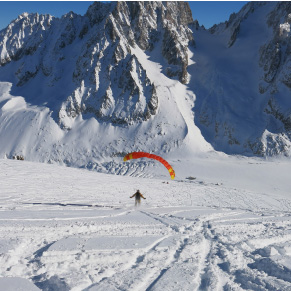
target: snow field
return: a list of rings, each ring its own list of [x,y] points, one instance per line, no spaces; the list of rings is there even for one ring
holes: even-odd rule
[[[291,221],[290,216],[291,202],[287,195],[260,193],[251,190],[195,180],[183,179],[178,180],[145,178],[101,174],[85,170],[13,160],[0,160],[1,167],[0,204],[0,285],[8,290],[12,286],[24,286],[25,290],[111,290],[289,290],[291,286],[291,243]],[[138,187],[147,199],[142,201],[141,207],[134,207],[134,202],[130,197]],[[246,163],[246,168],[253,165]]]

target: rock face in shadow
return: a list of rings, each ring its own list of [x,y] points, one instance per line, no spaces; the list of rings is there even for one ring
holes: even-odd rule
[[[194,36],[197,47],[194,51],[197,63],[202,62],[203,66],[195,71],[197,77],[193,86],[197,98],[195,111],[196,121],[207,141],[211,143],[215,149],[233,154],[255,155],[262,156],[271,156],[281,154],[289,156],[291,149],[291,98],[291,88],[290,84],[291,76],[291,42],[290,38],[291,8],[290,2],[250,2],[243,7],[239,13],[231,15],[228,21],[214,26],[208,31],[203,31],[200,27]],[[203,46],[205,52],[199,49],[199,44]],[[207,46],[207,42],[212,45],[215,49]]]

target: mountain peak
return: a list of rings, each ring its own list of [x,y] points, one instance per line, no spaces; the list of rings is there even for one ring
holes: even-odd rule
[[[91,5],[89,7],[85,15],[85,16],[89,18],[90,20],[91,25],[97,24],[101,22],[104,18],[108,16],[109,13],[114,5],[112,1],[112,4],[111,2],[109,3],[96,1]]]

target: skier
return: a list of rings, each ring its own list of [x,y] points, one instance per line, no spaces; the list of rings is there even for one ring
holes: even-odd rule
[[[135,197],[135,206],[138,206],[139,205],[141,201],[141,197],[144,199],[146,199],[140,192],[138,189],[137,192],[130,197],[131,198]]]

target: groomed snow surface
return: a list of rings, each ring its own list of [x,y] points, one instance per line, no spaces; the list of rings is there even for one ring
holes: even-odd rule
[[[214,156],[186,163],[174,161],[177,177],[173,182],[169,177],[149,178],[103,174],[92,171],[52,165],[5,159],[0,160],[0,275],[0,290],[201,290],[291,290],[291,198],[288,190],[291,162],[281,161],[271,162],[254,159],[220,156]],[[146,198],[139,207],[135,207],[133,199],[129,198],[139,188]],[[153,168],[154,173],[162,172],[164,168]]]

